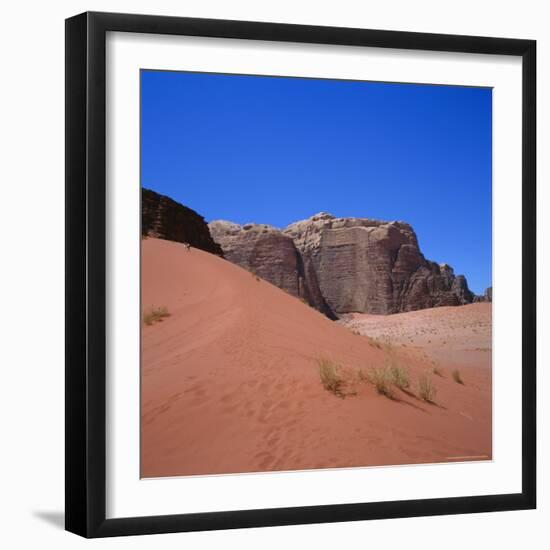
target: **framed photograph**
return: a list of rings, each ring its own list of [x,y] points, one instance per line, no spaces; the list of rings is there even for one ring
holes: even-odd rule
[[[66,20],[66,529],[86,537],[95,537],[527,509],[536,507],[535,181],[536,43],[528,40],[87,12]]]

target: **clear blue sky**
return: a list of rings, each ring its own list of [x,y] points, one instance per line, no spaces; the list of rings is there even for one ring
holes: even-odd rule
[[[492,280],[492,97],[491,89],[420,85],[172,72],[142,71],[142,185],[169,196],[197,211],[209,221],[221,218],[239,223],[258,222],[282,227],[323,210],[338,216],[370,217],[387,220],[404,220],[414,225],[423,252],[428,259],[451,264],[457,274],[465,274],[473,292],[482,293]]]

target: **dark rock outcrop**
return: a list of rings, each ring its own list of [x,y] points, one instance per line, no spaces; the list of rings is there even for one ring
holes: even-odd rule
[[[142,219],[141,232],[142,236],[149,236],[179,242],[185,242],[196,248],[218,255],[223,256],[222,248],[212,239],[208,226],[203,217],[193,210],[178,203],[168,197],[142,187]]]
[[[474,298],[463,275],[456,276],[450,266],[426,260],[420,250],[415,232],[409,224],[402,222],[388,222],[363,218],[338,218],[326,213],[320,213],[308,219],[292,224],[282,231],[270,226],[251,224],[243,226],[222,221],[212,222],[209,226],[214,240],[220,244],[227,259],[254,271],[272,283],[303,299],[329,316],[354,312],[388,314],[446,305],[459,305],[473,302]]]

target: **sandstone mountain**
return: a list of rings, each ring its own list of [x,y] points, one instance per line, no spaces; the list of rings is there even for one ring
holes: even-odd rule
[[[142,221],[141,232],[142,236],[149,236],[177,242],[185,242],[196,248],[218,255],[223,256],[222,248],[212,239],[208,226],[203,217],[193,210],[178,203],[168,197],[142,187]]]
[[[388,314],[441,306],[450,306],[471,303],[474,298],[463,275],[456,276],[449,265],[436,263],[425,259],[420,250],[415,232],[409,224],[402,222],[389,222],[363,218],[338,218],[326,213],[320,213],[308,219],[294,223],[282,230],[267,225],[253,224],[240,225],[224,221],[213,221],[208,225],[213,238],[220,245],[227,259],[257,273],[262,277],[305,301],[330,317],[352,312]]]

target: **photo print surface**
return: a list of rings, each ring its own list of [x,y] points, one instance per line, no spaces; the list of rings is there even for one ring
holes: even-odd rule
[[[141,478],[479,461],[492,459],[492,90],[488,88],[186,72],[141,70]]]

